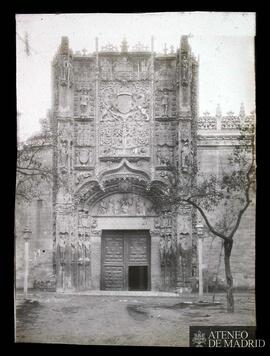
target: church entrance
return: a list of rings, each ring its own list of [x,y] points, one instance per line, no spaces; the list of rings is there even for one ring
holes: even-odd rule
[[[101,290],[126,290],[135,291],[150,290],[150,275],[150,235],[148,231],[144,230],[105,230],[102,234],[101,269]]]

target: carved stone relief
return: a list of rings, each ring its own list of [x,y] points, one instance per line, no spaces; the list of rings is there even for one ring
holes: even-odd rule
[[[170,91],[175,89],[176,87],[176,60],[174,59],[170,59],[162,60],[164,59],[157,60],[156,58],[154,68],[155,66],[155,73],[154,77],[155,83],[155,87],[161,91],[165,89],[170,90]]]
[[[123,57],[119,59],[113,64],[113,68],[114,78],[116,80],[132,80],[136,79],[136,73],[133,69],[133,65],[132,64],[127,58],[128,57]]]
[[[59,166],[62,167],[68,168],[69,156],[69,141],[66,139],[61,139],[59,143]]]
[[[162,117],[166,118],[171,117],[175,117],[176,115],[176,97],[175,92],[174,90],[164,89],[157,89],[155,93],[155,117]]]
[[[150,148],[149,149],[150,139],[149,108],[149,85],[144,85],[139,82],[126,84],[112,83],[105,85],[101,85],[100,96],[100,155],[103,157],[124,157],[149,156]]]
[[[73,134],[72,125],[68,122],[63,122],[59,121],[58,124],[58,136],[59,134],[58,143],[58,169],[61,186],[68,186],[69,175],[72,171],[72,156]]]
[[[66,86],[70,88],[72,87],[73,83],[73,73],[72,66],[69,55],[63,55],[60,57],[59,70],[59,82],[61,86]]]
[[[187,210],[186,210],[184,214],[178,215],[177,220],[177,243],[180,248],[180,250],[185,251],[190,250],[192,247],[192,223],[191,210],[189,209]],[[181,209],[179,210],[183,212]]]
[[[84,119],[86,118],[93,117],[94,115],[94,101],[95,101],[93,84],[88,83],[86,84],[76,84],[76,89],[74,95],[74,113],[75,117]]]
[[[89,122],[79,122],[81,123],[77,123],[75,127],[76,139],[76,144],[79,146],[86,146],[93,145],[95,144],[94,139],[94,124]]]
[[[182,139],[181,142],[181,166],[183,170],[187,170],[192,164],[192,148],[189,139]]]
[[[185,87],[189,85],[191,78],[191,62],[188,57],[188,53],[184,52],[182,52],[181,57],[181,85]]]
[[[83,148],[76,148],[75,152],[76,160],[76,166],[83,166],[81,167],[89,166],[93,165],[94,161],[94,152],[93,148],[85,147]]]
[[[166,145],[162,146],[158,146],[156,152],[157,165],[161,166],[165,166],[169,163],[173,164],[174,151],[173,147],[170,147]]]
[[[80,185],[81,183],[89,178],[93,177],[93,171],[89,171],[91,172],[75,172],[74,177],[75,175],[75,177],[74,181],[75,185]]]
[[[99,62],[100,68],[100,76],[101,80],[112,80],[113,78],[113,72],[112,61],[109,59],[105,58],[103,59],[104,58],[100,59],[100,64]]]
[[[81,228],[89,228],[90,226],[89,217],[89,213],[88,209],[79,209],[78,212],[78,226]]]
[[[126,216],[124,215],[133,216],[157,215],[156,214],[153,208],[153,204],[148,200],[138,195],[136,195],[129,193],[125,194],[116,194],[105,198],[100,202],[93,208],[93,215],[96,216]]]
[[[76,86],[81,85],[87,84],[95,79],[95,65],[93,60],[89,60],[82,59],[84,60],[74,60],[74,81],[76,84]]]
[[[175,144],[177,131],[176,130],[176,123],[172,122],[156,122],[155,124],[156,144],[160,145],[164,145],[166,144],[169,146],[174,146]]]

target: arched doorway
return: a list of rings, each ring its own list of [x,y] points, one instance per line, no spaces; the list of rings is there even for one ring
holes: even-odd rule
[[[94,289],[109,290],[151,290],[151,267],[154,262],[159,269],[159,252],[158,248],[159,242],[159,237],[157,233],[153,235],[154,227],[154,221],[157,215],[152,202],[144,196],[136,193],[124,193],[116,192],[105,196],[97,201],[89,208],[91,225],[91,239],[92,283]]]

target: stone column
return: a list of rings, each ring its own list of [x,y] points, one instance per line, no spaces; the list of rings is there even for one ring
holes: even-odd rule
[[[160,236],[156,234],[154,235],[151,234],[151,290],[155,290],[158,291],[162,289],[162,278],[161,274],[160,255],[159,248],[160,240]]]
[[[92,235],[91,238],[91,261],[92,281],[92,289],[95,290],[100,290],[101,286],[100,279],[101,281],[101,233],[97,233],[99,234]]]

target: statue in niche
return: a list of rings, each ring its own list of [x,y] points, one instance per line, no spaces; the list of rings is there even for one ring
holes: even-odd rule
[[[161,165],[165,165],[170,162],[169,152],[166,148],[166,150],[163,150],[159,148],[157,151],[157,156],[158,164]]]
[[[85,257],[85,262],[86,264],[90,262],[90,252],[91,244],[88,237],[90,236],[86,235],[85,235],[83,243],[85,254],[84,259]]]
[[[71,87],[73,83],[72,72],[72,66],[69,60],[68,56],[64,55],[62,58],[62,60],[60,68],[60,83],[62,86],[66,86]]]
[[[78,254],[78,265],[83,264],[84,258],[84,254],[83,241],[82,243],[83,238],[83,234],[81,233],[79,233],[78,238],[78,248],[77,246]]]
[[[165,239],[166,238],[162,237],[160,239],[160,244],[159,248],[160,254],[160,259],[161,265],[164,265],[165,259]]]
[[[181,251],[185,251],[190,250],[192,246],[192,242],[191,237],[189,233],[180,233],[179,239],[179,243]]]
[[[169,96],[167,91],[164,91],[163,94],[161,101],[162,111],[162,115],[167,117],[168,116],[169,100]]]
[[[80,97],[80,111],[81,117],[83,117],[87,116],[87,111],[89,100],[89,96],[87,91],[85,90],[83,90]]]
[[[185,139],[183,140],[182,141],[181,157],[182,167],[183,169],[187,169],[189,166],[191,162],[190,161],[190,146],[189,139]]]
[[[69,154],[68,149],[68,141],[66,140],[62,140],[60,145],[59,160],[60,166],[68,167],[68,158]]]
[[[184,53],[182,56],[181,64],[182,72],[181,70],[182,78],[182,86],[187,86],[188,84],[188,61],[187,54]]]
[[[59,235],[58,246],[59,256],[59,260],[61,265],[64,264],[65,260],[66,241],[66,240],[68,233],[60,233]]]

